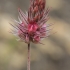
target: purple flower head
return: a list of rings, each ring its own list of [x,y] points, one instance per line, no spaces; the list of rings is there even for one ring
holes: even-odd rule
[[[30,6],[28,12],[26,12],[26,14],[23,13],[20,8],[18,9],[19,15],[19,22],[15,20],[16,23],[18,23],[14,25],[10,24],[15,28],[16,31],[12,32],[17,35],[20,39],[21,40],[27,43],[33,42],[34,43],[40,43],[41,39],[42,39],[48,36],[49,34],[48,25],[46,25],[46,23],[48,20],[48,14],[50,10],[48,7],[46,11],[45,6],[45,2],[46,4],[45,0],[31,0],[30,2]]]

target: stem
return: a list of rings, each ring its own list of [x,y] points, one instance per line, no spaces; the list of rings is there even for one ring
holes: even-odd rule
[[[28,54],[27,65],[27,70],[30,70],[30,42],[28,45]]]

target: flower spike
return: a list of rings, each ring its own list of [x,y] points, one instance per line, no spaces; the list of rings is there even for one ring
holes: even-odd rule
[[[28,44],[28,56],[27,63],[28,61],[27,66],[27,70],[30,70],[30,42],[42,44],[40,41],[45,38],[49,36],[50,34],[50,30],[52,30],[48,28],[53,24],[46,24],[46,23],[49,19],[48,15],[50,11],[50,8],[45,9],[46,0],[30,0],[30,4],[28,12],[26,12],[26,14],[23,12],[22,11],[19,7],[18,10],[19,14],[18,19],[20,21],[12,20],[16,23],[14,25],[10,23],[10,25],[15,29],[10,31],[13,31],[11,33],[17,36],[19,41],[22,41]]]
[[[17,23],[20,23],[18,24],[13,25],[11,24],[14,28],[18,29],[17,30],[17,33],[16,33],[18,37],[24,41],[26,42],[24,43],[30,43],[31,42],[36,43],[40,43],[40,42],[42,39],[43,38],[47,37],[49,34],[50,30],[46,29],[49,28],[47,26],[49,25],[45,23],[49,20],[49,19],[48,15],[50,11],[50,7],[49,9],[48,7],[46,11],[45,6],[46,0],[30,0],[30,6],[27,14],[27,11],[26,14],[22,12],[22,11],[19,7],[18,9],[19,15],[18,20],[19,18],[19,22],[15,20],[13,20]]]

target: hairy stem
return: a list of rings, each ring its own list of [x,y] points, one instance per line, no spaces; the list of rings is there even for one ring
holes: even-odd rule
[[[28,45],[28,54],[27,65],[27,70],[30,70],[30,42]]]

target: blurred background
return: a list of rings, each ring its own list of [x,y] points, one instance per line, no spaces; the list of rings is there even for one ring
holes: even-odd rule
[[[42,41],[45,45],[37,44],[31,44],[31,70],[70,70],[70,0],[46,0],[46,9],[49,5],[49,7],[52,7],[51,11],[49,15],[50,16],[50,20],[46,23],[53,23],[55,24],[50,27],[54,29],[51,30],[51,35],[47,38]],[[17,10],[19,6],[24,12],[28,10],[29,4],[29,0],[0,0],[0,70],[27,70],[27,44],[23,42],[20,42],[16,41],[17,38],[11,34],[9,32],[11,27],[9,23],[12,23],[13,24],[12,20],[11,22],[11,17],[12,17],[17,20],[18,16],[18,12]],[[52,33],[57,32],[54,34]]]

